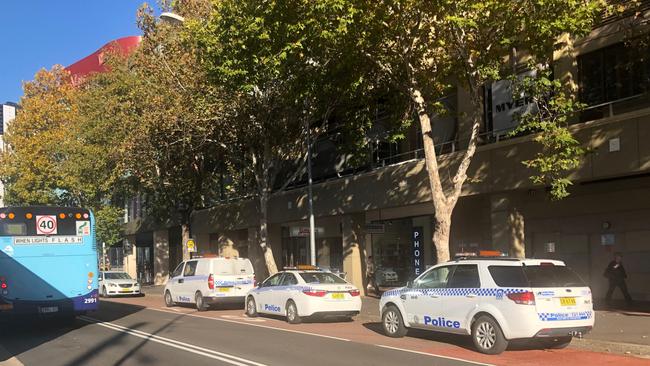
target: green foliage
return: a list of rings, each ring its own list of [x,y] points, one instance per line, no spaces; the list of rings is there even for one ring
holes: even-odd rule
[[[525,95],[531,98],[538,109],[538,113],[528,113],[517,116],[520,123],[511,135],[534,133],[534,141],[540,145],[541,149],[533,159],[522,161],[524,165],[532,169],[537,173],[530,177],[533,183],[550,187],[550,197],[557,201],[570,195],[568,189],[572,183],[568,175],[580,166],[581,160],[586,151],[575,138],[568,127],[568,122],[584,105],[577,102],[573,93],[562,85],[560,81],[552,78],[551,73],[548,69],[538,69],[537,76],[519,79],[514,77],[510,80],[516,85],[513,89],[515,97]]]
[[[98,244],[105,243],[107,246],[114,245],[120,242],[121,238],[121,233],[123,221],[123,209],[108,205],[106,205],[101,207],[94,212],[96,224],[96,239]]]

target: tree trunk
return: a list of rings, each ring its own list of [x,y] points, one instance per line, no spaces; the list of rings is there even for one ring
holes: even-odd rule
[[[451,222],[451,214],[453,209],[448,203],[447,198],[443,189],[438,169],[437,159],[430,120],[425,105],[425,101],[419,90],[413,88],[411,95],[416,105],[419,120],[422,133],[426,167],[428,174],[432,196],[432,201],[435,212],[433,236],[433,244],[436,250],[438,263],[449,261],[449,234]]]
[[[259,197],[260,205],[260,229],[259,227],[260,235],[260,246],[262,250],[264,257],[265,263],[269,273],[269,276],[274,274],[278,272],[277,266],[273,255],[272,248],[268,244],[268,221],[267,223],[269,193],[267,189],[263,189]]]
[[[433,241],[435,244],[437,263],[448,261],[450,258],[449,241],[450,237],[451,217],[452,210],[439,210],[436,207],[436,214],[434,220]]]
[[[186,223],[181,225],[182,235],[182,245],[183,257],[183,261],[186,261],[190,259],[190,253],[187,246],[187,243],[190,238],[190,228],[189,224]]]

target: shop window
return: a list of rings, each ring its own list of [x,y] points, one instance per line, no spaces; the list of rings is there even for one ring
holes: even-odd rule
[[[452,271],[454,266],[446,266],[433,269],[426,273],[415,281],[413,287],[416,288],[444,288],[446,287],[449,275]]]
[[[447,286],[449,288],[480,288],[480,281],[479,276],[478,269],[476,265],[460,265],[456,267],[456,268]]]

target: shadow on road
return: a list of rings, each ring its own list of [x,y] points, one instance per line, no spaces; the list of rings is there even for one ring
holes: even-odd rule
[[[79,319],[59,319],[55,318],[45,319],[40,319],[37,317],[19,317],[1,321],[0,324],[0,344],[9,354],[0,353],[0,362],[6,361],[12,357],[17,356],[54,340],[76,330],[91,325]],[[100,310],[103,321],[113,321],[141,311],[144,307],[135,305],[121,304],[118,306],[111,304],[101,303]],[[91,312],[87,315],[93,317],[95,313]],[[107,308],[111,310],[101,312],[101,310]],[[76,364],[89,364],[81,362]]]
[[[407,336],[409,337],[454,345],[468,350],[476,352],[476,349],[470,337],[466,335],[459,335],[440,332],[431,331],[416,329],[409,329]],[[544,348],[540,342],[533,340],[511,340],[508,347],[508,351],[527,351],[533,349],[542,349]],[[384,335],[383,329],[381,323],[377,322],[368,322],[363,324],[365,328],[379,334]]]

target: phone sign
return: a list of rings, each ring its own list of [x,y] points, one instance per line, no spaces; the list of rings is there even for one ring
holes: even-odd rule
[[[57,223],[56,216],[52,215],[36,215],[36,231],[37,235],[52,235],[57,234]]]

